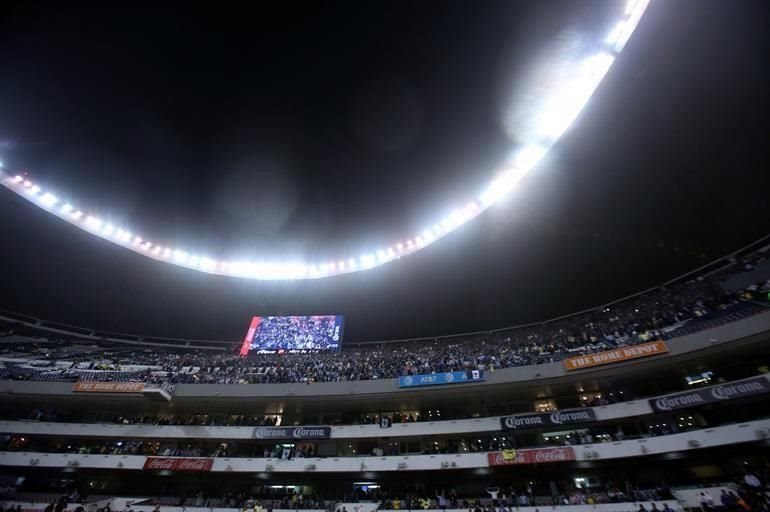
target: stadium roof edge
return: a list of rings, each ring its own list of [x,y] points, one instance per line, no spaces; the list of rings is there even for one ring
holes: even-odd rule
[[[33,329],[72,337],[76,339],[146,346],[211,350],[225,350],[225,346],[240,346],[242,341],[190,339],[141,335],[94,330],[55,322],[51,322],[28,315],[0,309],[0,321],[10,323],[20,324]],[[731,264],[729,260],[749,251],[770,249],[770,232],[762,237],[707,264],[655,286],[615,300],[611,302],[542,321],[486,330],[445,335],[397,339],[350,342],[345,344],[356,346],[381,343],[400,343],[414,341],[423,341],[439,339],[450,339],[469,336],[496,333],[552,323],[564,319],[613,306],[658,289],[691,279],[696,275],[700,277],[711,275]]]

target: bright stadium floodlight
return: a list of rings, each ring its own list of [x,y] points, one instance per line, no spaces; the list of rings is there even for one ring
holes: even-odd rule
[[[102,228],[101,227],[103,223],[100,219],[92,216],[88,216],[86,220],[86,226],[90,228],[93,231],[97,231]]]
[[[557,140],[575,120],[612,64],[614,57],[608,53],[602,52],[596,55],[586,58],[581,62],[577,64],[574,73],[574,79],[570,81],[547,102],[539,118],[536,130],[544,139],[553,141]]]
[[[483,204],[490,206],[506,196],[514,187],[521,177],[527,173],[514,169],[508,169],[499,174],[498,176],[482,194],[480,198]]]
[[[376,261],[374,255],[368,254],[363,256],[360,259],[360,266],[365,269],[367,269],[373,267],[376,263]]]
[[[10,175],[0,161],[0,184],[31,203],[96,236],[153,259],[208,273],[242,278],[266,280],[316,279],[371,269],[416,252],[444,237],[476,217],[510,194],[527,174],[538,166],[551,148],[576,120],[636,29],[649,4],[649,0],[628,0],[623,11],[594,34],[581,34],[586,47],[597,53],[580,55],[564,52],[549,71],[559,78],[554,85],[538,89],[532,100],[533,110],[528,127],[521,138],[524,142],[510,148],[510,155],[495,172],[492,179],[462,208],[449,208],[443,211],[450,212],[421,232],[410,237],[399,237],[400,241],[381,245],[379,249],[356,258],[338,254],[324,263],[316,262],[278,261],[267,263],[256,255],[254,260],[228,261],[192,255],[180,246],[157,242],[100,220],[117,218],[106,212],[96,212],[85,208],[77,210],[69,201],[59,208],[59,199],[27,178],[27,171]],[[213,252],[195,250],[199,254],[213,254]]]
[[[49,192],[47,192],[41,197],[40,201],[43,205],[47,207],[51,207],[55,205],[58,201],[58,198],[54,195]]]
[[[519,150],[514,157],[513,162],[514,167],[526,173],[536,166],[538,162],[542,159],[546,152],[546,149],[538,145],[528,145]]]
[[[611,48],[615,48],[622,35],[626,30],[627,25],[625,21],[620,21],[614,26],[612,30],[608,36],[605,40],[605,44]]]

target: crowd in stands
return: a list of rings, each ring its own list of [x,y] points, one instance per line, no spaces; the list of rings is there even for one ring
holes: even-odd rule
[[[389,492],[381,489],[366,498],[373,499],[382,499],[380,510],[418,510],[441,509],[463,509],[472,512],[510,512],[521,507],[534,506],[577,505],[647,501],[673,500],[674,498],[668,486],[664,483],[653,489],[640,489],[629,486],[625,492],[615,487],[610,487],[595,489],[580,489],[570,486],[566,489],[562,489],[553,482],[550,488],[551,496],[538,495],[531,483],[518,489],[514,486],[496,487],[486,487],[486,497],[472,499],[459,497],[454,489],[433,491],[411,488],[404,492],[402,497],[391,497]],[[646,512],[662,512],[667,509],[663,508]]]
[[[259,440],[234,440],[221,442],[212,440],[178,440],[161,438],[151,439],[122,439],[118,438],[100,439],[41,437],[25,435],[0,436],[0,451],[89,454],[200,457],[271,458],[286,459],[319,457],[318,445],[310,441],[297,442],[290,446]],[[477,453],[505,450],[554,446],[573,446],[605,443],[677,433],[675,425],[665,434],[653,432],[652,425],[641,425],[620,427],[610,425],[579,429],[564,433],[554,434],[515,433],[502,431],[479,434],[470,434],[424,438],[420,441],[401,442],[397,439],[384,438],[361,441],[350,441],[349,450],[340,449],[325,455],[338,456],[381,456]]]
[[[669,484],[663,481],[656,485],[641,487],[634,485],[628,480],[621,481],[607,480],[588,488],[576,486],[572,478],[557,480],[529,478],[517,484],[503,484],[498,481],[483,484],[473,492],[460,494],[453,488],[446,489],[418,480],[406,480],[390,486],[386,484],[356,487],[351,493],[340,495],[329,489],[298,485],[288,487],[267,485],[244,492],[228,490],[209,497],[202,491],[191,488],[171,496],[139,499],[126,505],[126,512],[131,512],[134,506],[153,506],[156,512],[162,512],[165,507],[187,507],[228,508],[242,512],[271,512],[276,509],[299,510],[323,510],[339,512],[354,512],[360,508],[355,504],[365,502],[379,502],[378,510],[436,510],[457,509],[472,512],[514,512],[520,507],[533,506],[551,510],[560,505],[591,505],[635,502],[639,512],[671,512],[676,498]],[[701,512],[770,512],[770,499],[768,487],[770,464],[747,465],[739,472],[733,473],[732,481],[719,480],[718,484],[726,487],[719,494],[711,495],[707,488],[697,493]],[[19,508],[2,504],[2,498],[50,503],[47,512],[59,512],[63,510],[93,510],[95,500],[73,487],[57,498],[36,496],[32,501],[22,493],[0,496],[0,512],[20,512]],[[707,485],[707,481],[694,477],[689,484],[702,488]],[[107,504],[97,512],[113,512]],[[640,502],[654,502],[647,506]]]
[[[743,269],[745,262],[736,262],[731,269],[662,287],[601,309],[538,325],[467,336],[426,340],[352,345],[341,352],[324,352],[312,354],[259,354],[246,357],[209,351],[186,351],[175,349],[111,349],[97,353],[72,351],[64,344],[54,349],[47,348],[44,355],[20,352],[13,346],[1,349],[0,379],[68,381],[96,381],[201,384],[211,383],[246,384],[304,383],[391,379],[401,376],[456,371],[482,370],[489,372],[505,368],[554,362],[570,357],[661,339],[666,340],[740,319],[766,310],[770,281],[761,282],[738,292],[726,292],[719,286],[720,278]],[[36,360],[31,364],[12,360],[15,356]],[[754,256],[752,264],[765,258],[765,251]]]

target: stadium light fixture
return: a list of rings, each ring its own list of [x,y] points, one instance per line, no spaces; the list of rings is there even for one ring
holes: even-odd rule
[[[371,269],[423,249],[479,215],[510,193],[522,179],[538,165],[550,148],[575,121],[637,27],[649,4],[649,0],[628,0],[621,16],[613,21],[599,37],[594,47],[602,48],[595,53],[565,64],[566,79],[560,81],[559,85],[538,100],[541,107],[535,114],[535,126],[530,144],[512,148],[511,157],[500,166],[491,182],[472,200],[460,209],[449,209],[451,213],[421,232],[400,239],[407,241],[387,244],[357,258],[334,258],[333,263],[313,264],[290,261],[267,263],[252,261],[221,261],[198,255],[192,256],[182,246],[172,249],[151,241],[147,237],[135,235],[130,231],[105,222],[94,212],[75,208],[70,202],[54,209],[59,201],[54,191],[45,189],[25,177],[27,173],[8,175],[0,161],[0,184],[36,205],[68,222],[97,236],[151,258],[208,273],[263,280],[314,279]]]
[[[58,201],[58,198],[54,195],[49,192],[46,192],[41,198],[40,200],[43,205],[47,207],[51,207],[55,205]]]
[[[527,145],[521,149],[515,154],[513,162],[514,167],[526,173],[533,169],[538,162],[542,159],[546,152],[544,147],[537,145]]]

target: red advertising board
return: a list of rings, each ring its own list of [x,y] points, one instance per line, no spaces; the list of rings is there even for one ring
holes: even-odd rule
[[[487,454],[488,462],[489,466],[496,466],[545,463],[571,461],[575,461],[575,453],[573,447],[557,447],[553,448],[532,449],[520,450],[511,450],[506,453],[502,452],[491,452]]]
[[[214,459],[210,458],[193,458],[171,457],[147,457],[143,467],[144,470],[165,470],[185,472],[206,472],[211,471],[213,465]]]
[[[105,382],[87,381],[85,382],[76,382],[73,386],[73,391],[76,392],[103,393],[140,393],[144,391],[145,384],[140,382]]]
[[[652,356],[669,352],[665,341],[655,341],[611,350],[592,354],[565,359],[563,362],[565,369],[569,371],[596,366],[616,363],[634,359]]]

